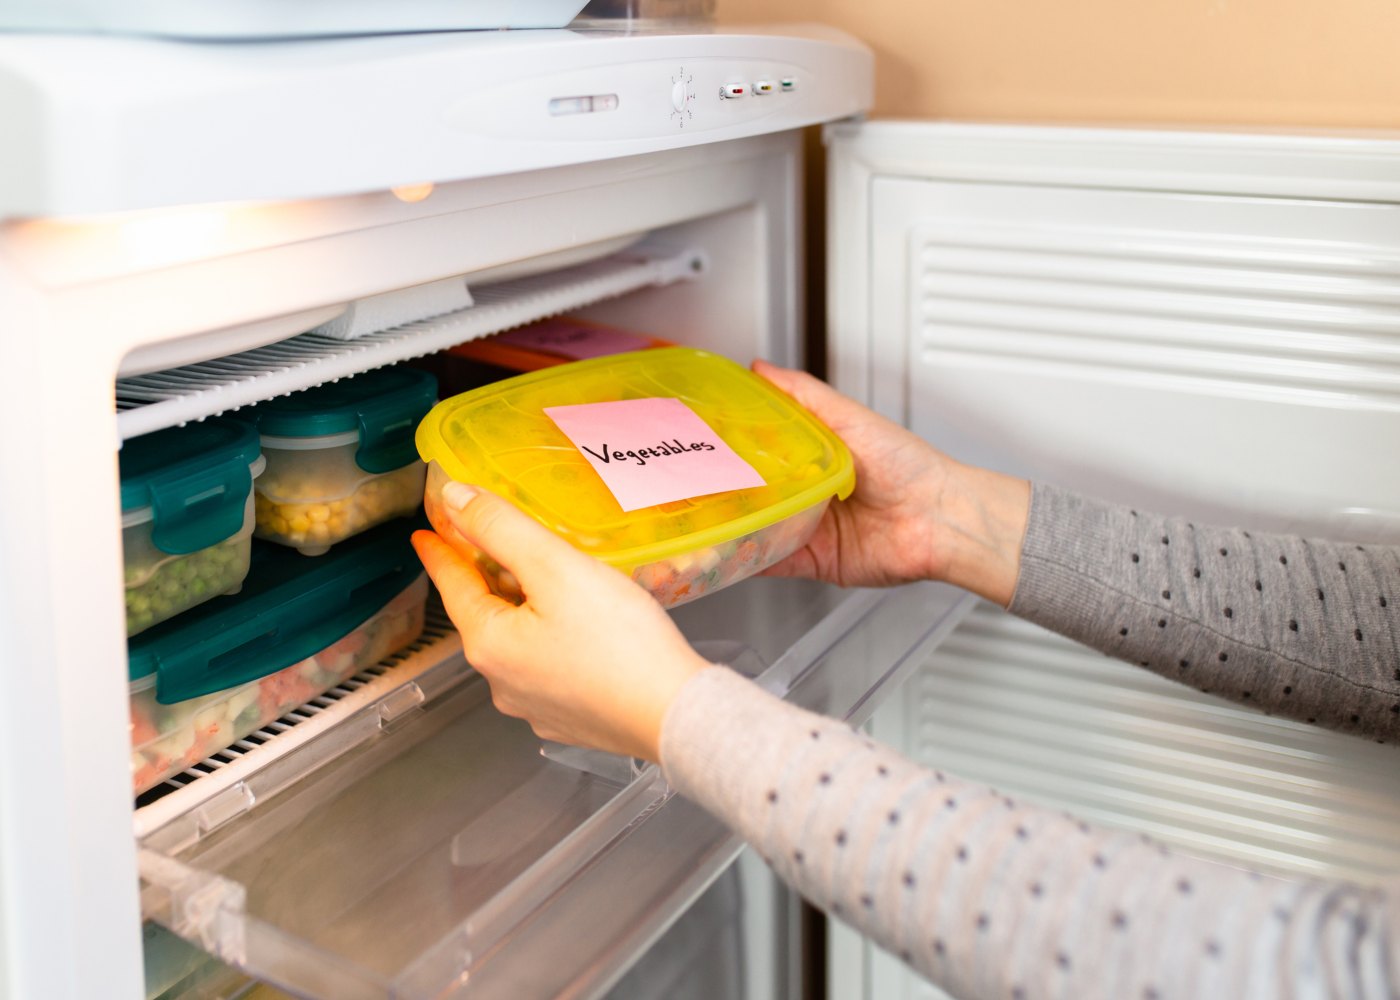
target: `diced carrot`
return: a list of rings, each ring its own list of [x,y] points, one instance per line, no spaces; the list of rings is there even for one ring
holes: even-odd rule
[[[144,713],[134,711],[131,715],[131,740],[133,747],[139,747],[156,738],[159,734],[153,723]]]

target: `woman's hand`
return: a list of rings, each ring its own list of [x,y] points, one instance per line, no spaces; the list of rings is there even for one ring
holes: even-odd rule
[[[909,431],[849,399],[809,374],[755,361],[753,370],[793,397],[840,437],[853,453],[857,487],[847,500],[832,502],[809,544],[767,571],[769,575],[811,576],[845,586],[881,586],[928,578],[950,582],[1006,606],[1014,593],[1029,506],[1028,482],[955,462]]]
[[[457,534],[512,572],[526,598],[518,607],[492,594],[471,559],[430,530],[415,532],[412,541],[462,638],[466,657],[489,683],[494,704],[502,713],[525,719],[539,737],[657,761],[661,725],[668,707],[685,681],[709,664],[693,651],[664,610],[643,589],[616,570],[579,551],[498,496],[458,483],[450,483],[442,493],[445,511]]]

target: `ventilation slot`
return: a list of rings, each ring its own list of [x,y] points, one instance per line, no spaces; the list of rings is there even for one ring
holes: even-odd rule
[[[952,223],[919,227],[914,234],[912,272],[920,361],[930,367],[953,364],[1021,370],[1053,368],[1161,386],[1182,383],[1235,393],[1244,388],[1297,398],[1363,399],[1393,408],[1400,400],[1400,290],[1400,256],[1387,248],[1201,232],[1191,234],[1068,226],[1012,226],[989,223],[972,229]]]

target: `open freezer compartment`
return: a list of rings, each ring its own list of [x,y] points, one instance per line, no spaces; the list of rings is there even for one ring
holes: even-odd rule
[[[274,738],[255,737],[171,780],[178,786],[133,810],[129,764],[130,726],[122,615],[119,483],[114,453],[120,441],[414,358],[553,312],[570,312],[727,355],[801,365],[800,136],[789,132],[643,151],[609,160],[440,183],[420,201],[379,189],[339,195],[317,188],[315,201],[229,201],[110,216],[0,222],[0,304],[8,328],[21,329],[4,391],[16,466],[41,470],[14,499],[2,532],[15,589],[4,617],[12,656],[47,668],[19,673],[1,734],[7,769],[0,790],[6,815],[44,817],[15,826],[3,879],[5,900],[27,919],[4,928],[5,982],[14,995],[137,995],[141,987],[139,852],[146,851],[148,911],[206,932],[246,968],[269,966],[272,922],[259,911],[259,883],[248,880],[242,906],[215,889],[234,884],[209,838],[257,840],[256,826],[306,779],[299,766],[321,755],[316,770],[331,774],[337,746],[357,756],[428,714],[439,697],[421,679],[422,707],[399,662],[272,725]],[[582,898],[572,888],[611,860],[658,888],[662,909],[616,872],[590,908],[612,915],[613,899],[635,900],[647,917],[616,916],[626,933],[611,940],[586,912],[578,940],[592,949],[587,972],[554,959],[560,940],[519,944],[562,909],[553,905],[513,925],[493,954],[472,959],[472,990],[505,992],[521,973],[601,984],[639,953],[732,853],[719,830],[694,871],[679,837],[663,864],[614,848],[595,852],[552,898]],[[476,305],[349,343],[304,333],[367,299],[462,277]],[[423,678],[457,655],[445,637],[410,657]],[[716,626],[708,636],[745,641],[773,664],[784,651]],[[305,944],[305,971],[341,964],[325,946]],[[656,249],[694,281],[648,276]],[[451,927],[466,926],[488,899],[456,900]],[[657,831],[676,808],[672,799],[634,829]],[[348,869],[318,871],[317,880],[360,878],[362,864],[353,858]],[[774,631],[805,636],[813,614],[805,611]],[[182,894],[207,874],[224,880],[198,899]],[[398,970],[368,979],[370,992],[397,989]],[[274,836],[266,864],[292,868],[277,851]],[[473,787],[461,774],[447,774],[445,788]],[[538,858],[524,858],[516,877],[535,872]],[[226,923],[244,936],[243,946],[221,932]],[[208,920],[194,919],[202,898],[210,904]],[[687,838],[699,825],[677,821]],[[304,857],[307,872],[325,854]],[[730,615],[749,613],[731,599]]]
[[[545,751],[525,725],[499,716],[440,612],[429,611],[429,632],[419,647],[356,678],[142,797],[134,815],[143,916],[228,963],[232,983],[242,974],[312,997],[601,994],[668,928],[738,854],[741,845],[698,809],[671,796],[656,768],[556,747]],[[127,439],[382,367],[429,356],[462,342],[566,311],[704,346],[743,360],[758,354],[794,364],[795,285],[786,253],[756,255],[754,243],[779,251],[791,243],[791,215],[759,206],[787,184],[791,171],[765,169],[763,182],[700,216],[487,267],[458,264],[471,304],[344,341],[306,328],[347,307],[297,300],[283,323],[260,317],[208,333],[139,345],[118,363],[116,431]],[[789,690],[832,648],[863,642],[849,635],[892,595],[856,595],[796,582],[756,581],[678,615],[708,656],[747,669],[774,690]],[[859,705],[870,690],[867,653],[837,714]],[[791,143],[763,143],[779,156],[786,165]],[[817,707],[842,701],[823,693]]]
[[[656,766],[543,743],[524,724],[494,711],[485,685],[448,640],[437,663],[205,801],[165,816],[140,842],[143,909],[148,917],[250,975],[301,995],[334,998],[597,995],[609,987],[736,856],[741,845],[720,823],[670,791]],[[757,578],[680,609],[675,616],[702,653],[734,664],[766,688],[804,706],[859,722],[969,607],[962,595],[934,584],[855,593],[805,581]]]

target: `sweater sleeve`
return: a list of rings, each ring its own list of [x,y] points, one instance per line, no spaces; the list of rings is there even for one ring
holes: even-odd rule
[[[1167,677],[1266,711],[1389,743],[1400,738],[1400,546],[1348,544],[1211,527],[1111,505],[1035,483],[1012,613]]]
[[[1378,998],[1400,996],[1400,884],[1373,890],[1334,882],[1280,880],[1175,853],[1145,838],[1102,830],[919,766],[836,722],[786,704],[724,667],[705,670],[687,682],[664,720],[661,759],[670,782],[749,840],[778,874],[814,903],[855,926],[957,997],[1031,1000],[1041,997],[1112,1000],[1217,997]]]

